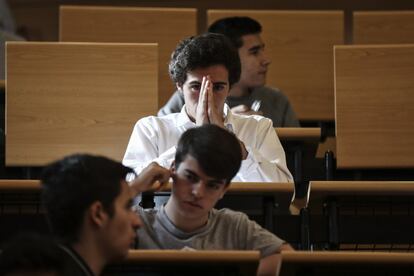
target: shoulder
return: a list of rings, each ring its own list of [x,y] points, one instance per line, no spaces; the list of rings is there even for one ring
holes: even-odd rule
[[[136,124],[136,126],[146,126],[151,128],[155,128],[157,126],[166,126],[175,125],[176,122],[179,115],[179,113],[173,113],[163,116],[149,116],[141,118]]]
[[[273,123],[272,123],[271,119],[268,118],[263,116],[257,115],[249,115],[233,114],[232,112],[232,123],[236,123],[238,127],[249,128],[265,128],[272,127]]]
[[[272,99],[282,101],[288,101],[288,97],[279,89],[277,88],[273,88],[265,86],[262,87],[257,89],[254,92],[263,97],[269,99],[269,98]]]

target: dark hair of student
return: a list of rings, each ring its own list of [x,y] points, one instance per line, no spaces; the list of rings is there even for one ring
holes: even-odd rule
[[[54,234],[64,242],[68,243],[77,242],[79,231],[86,211],[90,205],[97,201],[101,202],[105,210],[111,217],[114,213],[113,202],[120,192],[121,188],[121,181],[125,180],[127,175],[134,172],[132,169],[124,166],[120,163],[104,157],[85,154],[75,154],[52,163],[45,168],[42,174],[41,179],[43,190],[43,202],[47,212],[47,218]]]
[[[230,87],[240,79],[241,67],[240,60],[237,51],[231,43],[225,36],[218,34],[207,33],[201,35],[188,38],[180,42],[172,54],[169,66],[169,73],[172,80],[176,83],[181,84],[185,83],[187,76],[187,72],[200,68],[205,68],[216,65],[222,65],[227,69]]]
[[[207,124],[200,127],[192,128],[183,133],[178,143],[175,158],[175,165],[177,169],[182,161],[189,155],[196,159],[204,173],[211,177],[218,179],[226,179],[227,183],[230,183],[232,178],[236,175],[241,165],[242,157],[241,147],[238,140],[234,134],[224,129],[212,124]]]
[[[249,17],[229,17],[221,19],[216,21],[208,27],[208,32],[213,33],[217,33],[225,35],[232,43],[234,47],[238,49],[243,46],[242,36],[246,35],[255,34],[259,34],[262,32],[262,28],[259,22]]]

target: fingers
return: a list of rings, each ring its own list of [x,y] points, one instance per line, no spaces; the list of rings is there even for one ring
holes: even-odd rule
[[[208,115],[208,88],[211,82],[208,77],[203,77],[201,86],[200,91],[200,92],[196,114],[196,124],[200,126],[200,125],[207,124],[210,122]]]
[[[171,176],[171,171],[161,166],[154,162],[150,163],[130,184],[131,188],[137,193],[139,193],[150,190],[154,191],[158,190],[167,184]]]

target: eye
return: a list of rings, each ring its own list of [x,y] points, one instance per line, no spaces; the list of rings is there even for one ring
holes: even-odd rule
[[[186,179],[191,182],[194,183],[194,182],[198,182],[198,177],[193,174],[189,173],[185,174]]]
[[[199,92],[201,88],[201,85],[199,84],[191,84],[189,87],[189,89],[193,92]]]
[[[207,186],[209,189],[216,190],[220,189],[221,185],[221,184],[215,182],[211,182],[207,184]]]
[[[213,90],[214,92],[218,92],[224,90],[226,86],[227,85],[221,84],[214,84],[213,86]]]

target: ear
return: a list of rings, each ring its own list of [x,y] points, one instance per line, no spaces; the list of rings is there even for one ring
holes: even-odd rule
[[[226,193],[230,186],[230,183],[226,185],[222,191],[221,196],[220,194],[220,199],[222,199]]]
[[[92,203],[88,209],[88,213],[87,211],[89,221],[94,225],[98,226],[96,227],[101,227],[106,224],[107,221],[109,217],[102,204],[100,201],[96,201]]]
[[[177,82],[176,81],[176,85],[177,91],[178,89],[181,94],[183,91],[183,85]]]
[[[172,173],[176,173],[176,163],[174,159],[172,163],[171,162],[170,170]]]

